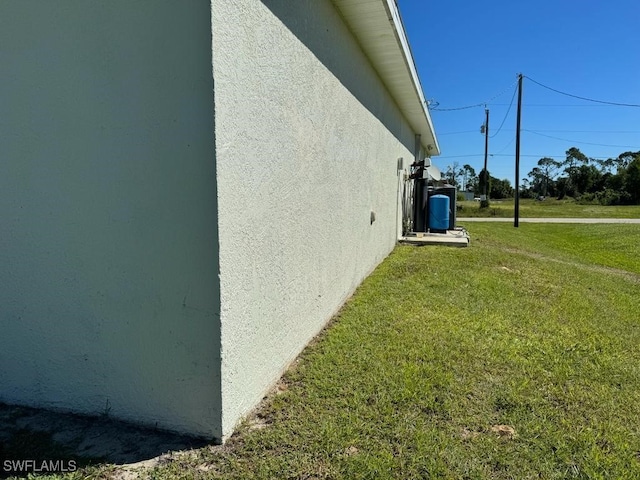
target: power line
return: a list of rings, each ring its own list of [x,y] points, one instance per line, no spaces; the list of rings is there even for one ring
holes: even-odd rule
[[[562,158],[566,157],[566,152],[558,155],[540,154],[521,154],[520,157],[529,157],[542,158],[546,157],[555,158]],[[454,158],[475,157],[483,158],[483,153],[478,153],[476,154],[471,154],[448,156],[442,156],[434,157],[435,160],[442,159]],[[503,154],[497,153],[495,154],[490,154],[490,156],[501,157],[513,157],[513,154]],[[602,157],[588,157],[591,159],[601,160],[605,160],[608,158]]]
[[[564,141],[571,143],[575,143],[582,144],[597,146],[607,147],[624,148],[629,148],[634,149],[639,147],[636,145],[620,145],[604,144],[588,142],[567,139],[553,136],[544,134],[532,130],[524,129],[522,130],[537,135],[553,139]]]
[[[608,105],[618,106],[633,107],[640,108],[640,104],[633,104],[613,102],[594,99],[580,96],[564,92],[545,85],[541,83],[536,81],[530,77],[526,76],[529,80],[538,85],[542,87],[555,92],[559,94],[591,102]]]
[[[444,108],[430,107],[430,103],[428,103],[429,110],[434,111],[442,111],[440,112],[449,111],[455,111],[481,107],[485,105],[485,103],[480,103],[461,107],[451,108]]]
[[[632,131],[628,130],[624,131],[618,131],[596,130],[561,130],[543,129],[539,129],[535,128],[528,131],[544,132],[567,133],[605,133],[609,134],[613,133],[620,134],[636,134],[640,133],[640,131]]]
[[[505,150],[515,141],[515,137],[513,137],[504,147],[494,154],[489,154],[491,155],[495,155],[501,153]]]
[[[640,134],[640,130],[634,130],[636,131],[628,130],[568,130],[546,129],[533,128],[531,131],[541,132],[562,133],[590,133],[613,134]],[[437,137],[443,136],[460,134],[471,133],[476,133],[479,131],[476,129],[474,130],[468,130],[462,131],[441,133],[437,133]],[[515,131],[515,129],[503,129],[507,132],[511,132]]]
[[[442,136],[459,134],[470,133],[477,133],[478,130],[468,130],[464,131],[451,132],[443,133],[438,133],[437,136]]]
[[[510,103],[504,118],[500,126],[494,134],[489,137],[489,138],[493,138],[498,135],[504,125],[513,104],[514,98],[515,100],[515,95],[517,91],[517,88],[515,88]]]
[[[440,105],[436,102],[427,102],[427,107],[428,105],[429,110],[436,111],[455,111],[481,107],[485,106],[501,96],[505,93],[517,83],[516,81],[486,101],[475,104],[460,107],[450,108],[438,108],[437,105]],[[436,107],[430,107],[430,103],[436,103]]]
[[[525,103],[524,105],[527,107],[581,107],[592,108],[607,107],[620,106],[615,104],[599,104],[595,105],[587,104],[533,104]],[[498,106],[505,106],[509,104],[504,103],[495,103],[491,105]]]
[[[564,104],[526,104],[527,107],[574,107],[617,106],[640,108],[640,104],[623,103],[600,100],[581,96],[561,91],[543,84],[528,76],[523,76],[536,84],[546,89],[565,96],[599,104],[600,105],[586,105]],[[510,109],[514,99],[508,104],[497,103],[493,104],[491,102],[505,93],[516,83],[514,83],[486,101],[464,106],[451,108],[438,108],[439,103],[432,101],[427,102],[428,109],[434,111],[456,111],[481,107],[491,104],[495,106],[500,106],[509,105]]]

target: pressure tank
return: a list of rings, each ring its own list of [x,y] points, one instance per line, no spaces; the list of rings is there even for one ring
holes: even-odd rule
[[[450,214],[450,201],[449,196],[437,194],[429,197],[428,202],[428,206],[429,230],[437,232],[444,232],[449,228]]]
[[[454,230],[456,226],[456,203],[457,191],[456,187],[449,185],[445,185],[445,186],[437,188],[435,192],[437,194],[442,194],[448,196],[450,200],[450,214],[448,230]]]

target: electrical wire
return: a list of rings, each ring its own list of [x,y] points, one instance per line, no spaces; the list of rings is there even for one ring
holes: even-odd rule
[[[549,138],[568,142],[573,143],[584,144],[589,145],[606,147],[625,148],[630,148],[632,149],[639,148],[638,145],[620,145],[604,144],[588,142],[567,139],[553,136],[544,134],[531,130],[526,129],[522,129],[522,131]]]
[[[499,154],[503,152],[507,148],[515,141],[515,137],[513,137],[504,147],[494,154],[488,154],[491,156]]]
[[[640,133],[640,131],[634,131],[628,130],[622,131],[618,130],[618,131],[594,130],[563,130],[541,129],[534,128],[529,131],[543,132],[562,133],[596,133],[619,134],[636,134]]]
[[[559,94],[570,97],[599,104],[598,106],[618,106],[640,108],[640,104],[636,104],[615,102],[601,100],[580,96],[561,91],[543,84],[524,74],[523,77],[544,88]],[[427,108],[432,111],[457,111],[474,108],[482,107],[487,105],[507,92],[517,81],[486,101],[460,107],[448,108],[438,108],[439,102],[427,102]],[[526,104],[527,107],[593,107],[597,105],[582,105],[560,104]],[[509,108],[514,103],[512,98]],[[496,105],[508,105],[506,104],[493,104]],[[433,104],[437,105],[434,107],[430,106]]]
[[[486,105],[491,103],[495,99],[500,97],[516,84],[518,80],[504,89],[497,94],[492,97],[488,100],[476,104],[464,106],[463,107],[447,108],[429,107],[429,102],[427,106],[428,106],[429,110],[436,111],[455,111],[468,109],[486,106]]]
[[[591,104],[535,104],[523,103],[524,106],[529,107],[584,107],[588,108],[613,107],[620,105],[598,104],[595,105]],[[505,106],[509,104],[504,103],[495,103],[491,105],[498,106]]]
[[[438,133],[437,135],[438,137],[442,136],[459,134],[468,133],[475,133],[478,131],[476,130],[468,130],[464,131],[451,132],[443,133]]]
[[[447,108],[429,107],[429,110],[434,111],[442,111],[440,112],[449,111],[455,111],[468,109],[480,107],[485,105],[484,101],[481,103],[475,104],[462,107],[451,108]]]
[[[489,138],[493,138],[498,135],[504,125],[505,122],[509,114],[512,107],[515,96],[517,92],[517,88],[515,88],[509,106],[500,126],[496,132],[492,135],[489,136]]]
[[[595,130],[567,130],[545,129],[533,128],[532,131],[540,132],[563,133],[591,133],[614,134],[639,134],[640,130]],[[476,129],[470,130],[451,132],[441,133],[437,133],[437,137],[443,136],[459,134],[470,133],[476,133],[479,131]],[[504,129],[505,132],[515,132],[515,129]]]
[[[521,157],[533,157],[538,158],[540,159],[545,157],[554,158],[565,158],[567,153],[563,153],[559,155],[550,155],[528,154],[520,154]],[[597,160],[606,160],[606,158],[604,157],[589,157],[590,159]],[[512,157],[515,155],[507,154],[502,154],[497,156],[507,156]]]
[[[553,88],[543,84],[525,75],[524,77],[536,84],[542,87],[562,95],[587,101],[601,104],[617,106],[631,107],[640,108],[640,104],[633,104],[613,102],[594,99],[580,96],[564,92]]]
[[[546,157],[555,158],[564,158],[567,153],[563,153],[559,155],[555,155],[529,154],[520,154],[520,157],[531,157],[542,158]],[[476,154],[470,154],[450,156],[439,156],[433,158],[440,159],[454,158],[473,157],[478,157],[482,158],[485,153],[478,153]],[[497,153],[495,154],[490,154],[490,156],[503,157],[514,157],[514,154],[503,154]],[[606,157],[588,157],[596,160],[606,160]]]

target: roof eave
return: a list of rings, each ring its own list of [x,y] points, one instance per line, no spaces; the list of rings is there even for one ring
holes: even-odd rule
[[[421,142],[428,155],[432,156],[441,154],[435,131],[424,95],[411,50],[395,0],[333,0],[352,32],[359,41],[360,45],[407,120],[416,133],[421,135]]]

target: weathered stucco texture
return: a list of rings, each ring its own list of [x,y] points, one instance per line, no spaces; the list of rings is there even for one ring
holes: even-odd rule
[[[220,437],[219,303],[212,67],[209,0],[68,0],[64,1],[4,0],[0,1],[0,108],[0,401],[111,416],[163,428]]]
[[[223,0],[213,2],[213,30],[217,167],[220,246],[223,435],[229,435],[240,417],[248,412],[374,267],[390,253],[397,239],[398,157],[404,157],[405,166],[413,160],[414,134],[329,0]],[[371,211],[377,219],[371,224]]]

